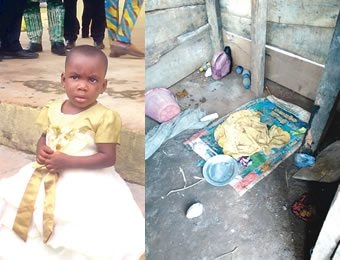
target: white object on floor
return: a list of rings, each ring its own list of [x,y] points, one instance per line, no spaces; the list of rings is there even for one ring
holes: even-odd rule
[[[208,68],[205,73],[205,77],[208,77],[212,76],[212,72],[211,68]]]
[[[195,204],[191,205],[187,211],[186,216],[189,219],[193,219],[191,218],[199,217],[203,212],[203,206],[202,204],[198,202],[199,203],[193,203]]]
[[[218,113],[212,113],[214,114],[210,114],[206,116],[205,116],[199,120],[202,122],[209,121],[211,121],[218,118],[219,117]]]

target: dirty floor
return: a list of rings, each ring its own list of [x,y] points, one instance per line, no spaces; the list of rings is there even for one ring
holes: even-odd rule
[[[152,260],[207,259],[308,259],[335,191],[337,185],[323,185],[301,181],[291,178],[298,169],[294,166],[292,156],[280,164],[273,172],[258,183],[241,197],[235,192],[231,186],[215,187],[204,181],[188,189],[166,195],[170,191],[175,189],[184,188],[185,182],[180,169],[184,172],[187,186],[197,182],[194,176],[202,177],[202,168],[196,165],[200,159],[198,155],[184,147],[182,143],[196,131],[188,130],[163,144],[146,162],[146,241],[147,247],[146,258]],[[233,73],[220,81],[215,81],[195,71],[192,75],[174,85],[170,90],[175,94],[185,89],[188,95],[177,99],[182,109],[190,107],[199,107],[205,110],[207,114],[217,112],[221,116],[226,114],[255,97],[252,92],[243,88],[240,75]],[[304,192],[310,192],[316,211],[316,216],[314,221],[307,223],[293,215],[291,211],[291,206]],[[280,88],[272,82],[266,82],[266,89],[265,94],[273,94],[282,99],[299,105],[307,110],[311,110],[312,102],[303,98],[288,90]],[[204,210],[202,215],[193,219],[187,219],[185,215],[189,206],[197,201],[203,204]],[[147,132],[158,123],[146,117],[146,126]]]

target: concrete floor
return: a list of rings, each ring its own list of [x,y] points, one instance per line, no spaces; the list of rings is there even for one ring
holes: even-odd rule
[[[147,245],[146,258],[159,260],[200,259],[308,259],[335,190],[334,185],[322,185],[296,180],[291,177],[298,170],[294,167],[292,156],[283,162],[269,175],[258,183],[241,197],[235,192],[231,186],[217,187],[211,185],[206,182],[202,182],[192,188],[167,195],[168,191],[184,187],[184,182],[180,169],[181,168],[186,176],[187,186],[197,181],[194,176],[202,177],[201,167],[196,166],[200,156],[185,148],[182,143],[195,132],[188,130],[162,145],[156,153],[146,161],[146,241]],[[188,92],[188,96],[177,100],[182,109],[190,107],[200,107],[209,113],[218,112],[220,116],[224,115],[250,100],[254,98],[254,94],[242,86],[241,77],[233,73],[220,81],[215,81],[210,78],[206,78],[201,74],[195,72],[169,89],[175,94],[184,89]],[[313,194],[317,208],[317,217],[313,223],[306,223],[294,216],[290,208],[292,204],[302,194],[307,191]],[[301,106],[307,109],[311,108],[312,103],[285,89],[280,88],[272,82],[267,82],[266,94],[272,93],[278,97]],[[185,215],[187,208],[195,202],[202,202],[204,209],[202,216],[192,219],[187,219]],[[156,125],[155,121],[146,117],[146,127],[147,131]]]

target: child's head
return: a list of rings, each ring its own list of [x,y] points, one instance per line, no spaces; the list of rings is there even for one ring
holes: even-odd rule
[[[74,47],[68,54],[65,61],[65,71],[61,76],[61,80],[69,99],[68,103],[73,109],[81,111],[88,108],[96,103],[97,97],[106,90],[107,82],[105,78],[106,72],[107,72],[108,62],[106,55],[101,50],[89,45],[79,45],[81,46]]]

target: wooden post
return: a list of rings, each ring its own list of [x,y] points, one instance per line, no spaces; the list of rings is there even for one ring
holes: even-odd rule
[[[314,115],[312,115],[310,122],[311,126],[307,133],[303,146],[303,150],[310,151],[314,153],[317,149],[324,133],[331,112],[334,106],[340,91],[340,12],[339,12],[335,29],[333,35],[326,61],[324,70],[317,93],[316,98],[314,103],[314,107],[316,111]]]
[[[217,0],[206,0],[206,8],[207,12],[208,22],[211,28],[210,38],[211,38],[213,53],[215,53],[224,49],[223,39],[222,34],[222,30],[221,15],[219,1]]]
[[[264,88],[265,60],[265,55],[266,33],[267,9],[267,0],[252,0],[251,15],[252,15],[251,36],[251,87],[257,96],[258,97],[262,97]]]

